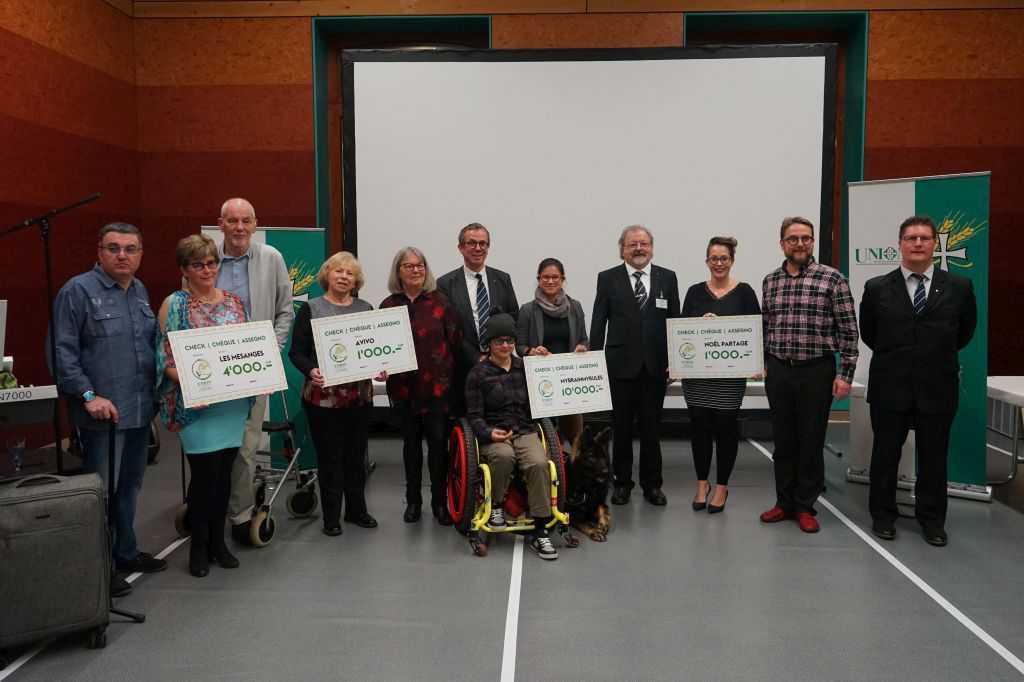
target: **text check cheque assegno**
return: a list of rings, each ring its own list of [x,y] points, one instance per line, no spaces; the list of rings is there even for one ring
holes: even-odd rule
[[[583,353],[568,353],[543,356],[528,356],[523,358],[526,373],[531,414],[534,419],[564,415],[612,410],[606,362],[603,350]]]
[[[382,370],[392,374],[418,370],[418,367],[407,306],[396,307],[311,320],[315,348],[325,387],[376,377]]]
[[[186,408],[217,403],[238,398],[262,395],[286,389],[287,382],[272,323],[268,320],[234,325],[219,326],[169,332],[168,337],[178,371],[183,401]]]
[[[683,318],[668,319],[669,370],[671,379],[749,377],[763,373],[763,352],[762,319],[759,315]]]

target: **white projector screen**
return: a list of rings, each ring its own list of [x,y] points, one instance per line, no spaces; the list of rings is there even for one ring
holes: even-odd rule
[[[763,276],[782,262],[778,231],[783,216],[801,215],[812,220],[825,238],[819,240],[819,257],[830,258],[834,139],[835,45],[796,45],[632,50],[386,52],[345,51],[342,58],[345,244],[357,253],[368,280],[360,296],[376,306],[386,295],[387,273],[397,248],[411,244],[423,250],[436,277],[463,264],[456,248],[458,230],[472,221],[488,226],[492,243],[487,264],[510,273],[521,305],[533,297],[539,260],[557,257],[566,265],[566,291],[581,302],[590,322],[597,272],[620,263],[616,241],[623,226],[644,223],[655,236],[654,262],[677,272],[682,297],[689,285],[706,279],[705,246],[712,235],[736,236],[739,242],[733,275],[759,289]]]

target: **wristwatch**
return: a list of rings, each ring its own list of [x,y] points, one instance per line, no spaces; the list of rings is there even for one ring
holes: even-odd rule
[[[82,394],[82,398],[83,402],[87,403],[95,399],[97,394],[92,390],[88,390]]]

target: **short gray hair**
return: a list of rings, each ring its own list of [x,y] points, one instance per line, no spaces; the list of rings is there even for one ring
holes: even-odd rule
[[[429,266],[428,260],[421,250],[412,246],[407,246],[400,249],[395,255],[388,278],[387,285],[390,292],[394,294],[401,293],[403,289],[398,273],[404,259],[411,254],[422,260],[425,267],[425,278],[422,291],[431,292],[436,289],[436,281]]]
[[[643,225],[637,224],[627,226],[623,229],[618,240],[618,243],[620,258],[622,250],[625,246],[625,241],[627,234],[633,231],[642,231],[646,233],[651,244],[653,247],[654,241],[653,234]]]
[[[112,222],[104,226],[99,230],[98,237],[98,244],[102,243],[105,236],[109,233],[114,232],[122,234],[133,235],[138,239],[139,247],[142,248],[143,244],[142,234],[136,226],[125,222]]]

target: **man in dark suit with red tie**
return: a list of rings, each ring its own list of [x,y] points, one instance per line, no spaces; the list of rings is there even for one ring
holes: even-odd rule
[[[867,394],[874,437],[871,460],[869,506],[875,535],[889,541],[895,537],[897,475],[901,452],[910,428],[914,428],[917,451],[916,518],[929,545],[942,546],[949,540],[944,529],[947,506],[947,463],[950,429],[958,406],[960,366],[957,353],[969,343],[975,331],[977,314],[972,281],[933,266],[937,228],[930,217],[914,216],[904,221],[899,228],[900,269],[867,281],[860,307],[860,336],[872,351]]]
[[[642,225],[633,225],[623,229],[618,242],[623,264],[599,273],[591,327],[591,350],[605,350],[613,407],[613,464],[615,487],[611,500],[615,504],[627,504],[634,484],[632,478],[634,419],[636,415],[640,441],[639,483],[649,503],[659,506],[667,504],[662,489],[662,460],[658,431],[667,384],[667,319],[679,316],[680,308],[677,279],[673,271],[652,264],[654,236]]]

